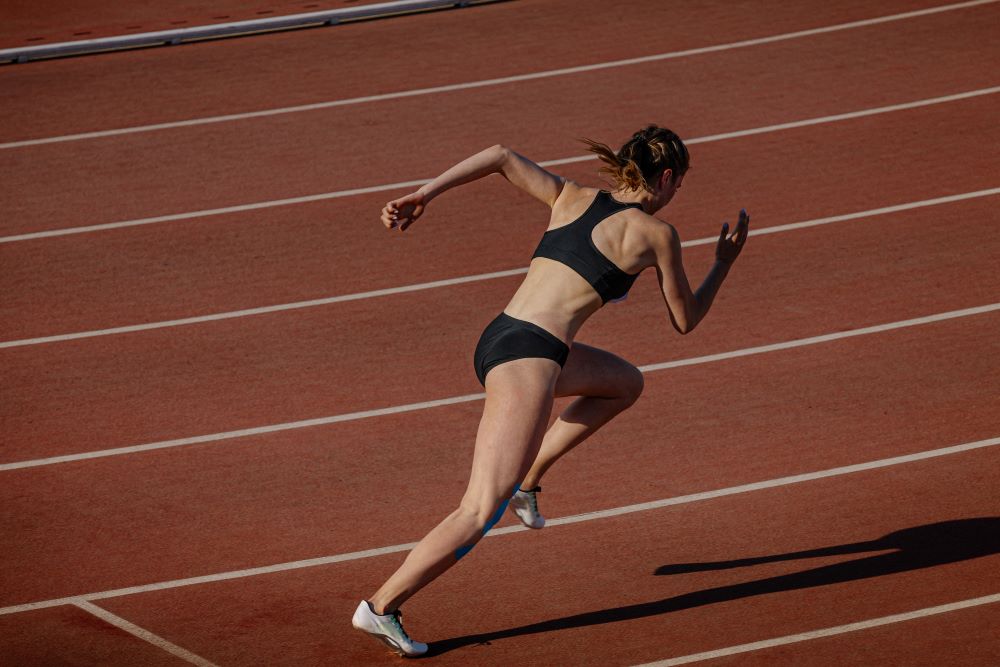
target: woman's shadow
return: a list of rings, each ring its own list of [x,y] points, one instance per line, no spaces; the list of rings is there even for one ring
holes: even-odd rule
[[[642,618],[741,598],[865,579],[930,567],[1000,553],[1000,516],[940,522],[896,531],[874,540],[773,555],[716,562],[669,564],[656,568],[655,575],[669,575],[744,567],[773,562],[818,557],[892,550],[892,551],[788,574],[697,591],[655,601],[582,613],[492,632],[456,637],[431,644],[427,656],[439,655],[458,648],[512,637]]]

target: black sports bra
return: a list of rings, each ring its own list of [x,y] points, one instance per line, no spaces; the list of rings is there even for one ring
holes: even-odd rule
[[[573,222],[545,233],[531,258],[540,257],[554,260],[566,265],[583,277],[595,290],[604,303],[624,299],[639,274],[629,274],[623,271],[598,250],[592,239],[592,231],[601,221],[618,212],[630,208],[641,208],[641,204],[626,204],[615,201],[607,191],[601,190],[584,213]]]

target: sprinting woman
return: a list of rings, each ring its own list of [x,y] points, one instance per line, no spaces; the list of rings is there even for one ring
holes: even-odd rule
[[[526,277],[505,309],[485,328],[474,355],[475,371],[487,394],[478,430],[468,488],[457,509],[429,532],[411,551],[401,566],[370,599],[361,601],[352,620],[354,626],[376,637],[403,657],[426,653],[427,645],[410,639],[401,625],[399,606],[463,557],[501,517],[508,503],[521,522],[534,529],[545,525],[536,505],[540,479],[554,462],[636,401],[643,388],[643,376],[635,366],[604,350],[573,341],[581,325],[607,302],[623,299],[639,273],[654,266],[673,328],[686,335],[702,320],[747,238],[749,218],[744,209],[732,234],[724,223],[716,248],[716,259],[698,290],[692,292],[681,261],[681,244],[675,228],[652,215],[669,203],[681,185],[690,163],[687,148],[675,132],[651,125],[638,132],[616,152],[603,144],[586,140],[613,181],[612,191],[581,186],[546,170],[499,144],[464,160],[413,193],[387,203],[380,219],[388,229],[406,230],[422,216],[429,202],[449,189],[496,173],[552,208],[549,224],[532,258]],[[579,396],[546,431],[554,397]]]

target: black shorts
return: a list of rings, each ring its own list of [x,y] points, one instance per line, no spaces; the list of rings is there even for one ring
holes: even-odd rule
[[[476,348],[474,359],[475,370],[480,383],[485,386],[485,377],[492,368],[500,364],[522,358],[546,358],[557,362],[561,368],[565,364],[569,351],[568,346],[554,335],[535,324],[514,318],[502,312],[485,329]]]

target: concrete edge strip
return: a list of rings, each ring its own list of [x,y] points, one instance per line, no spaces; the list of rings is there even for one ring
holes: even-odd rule
[[[813,472],[794,475],[660,500],[557,518],[547,521],[547,526],[552,527],[608,518],[684,504],[844,475],[946,456],[1000,445],[1000,436],[988,439]],[[413,542],[323,557],[293,561],[271,565],[153,583],[74,596],[33,602],[0,608],[0,616],[86,601],[91,601],[244,578],[371,558],[410,550],[417,544]],[[513,525],[491,531],[486,537],[495,537],[530,530],[524,526]]]
[[[180,326],[322,306],[345,302],[439,288],[522,275],[528,272],[528,267],[471,275],[368,291],[301,301],[153,322],[0,342],[0,349],[51,343],[152,330]],[[859,219],[1000,194],[1000,187],[905,203],[845,214],[756,229],[750,232],[750,236],[759,236]],[[683,242],[682,247],[691,247],[715,243],[719,239],[713,236]]]
[[[429,401],[341,414],[332,416],[262,426],[218,433],[94,451],[0,464],[0,472],[143,452],[226,440],[403,413],[482,400],[486,397],[483,392]],[[641,366],[639,370],[647,374],[655,371],[713,362],[817,344],[993,312],[1000,310],[1000,302],[986,305],[941,313],[889,323],[720,353]]]
[[[110,612],[82,598],[75,598],[69,603],[82,610],[97,617],[114,626],[189,663],[201,667],[216,667],[216,665],[185,649],[170,642],[165,639]]]
[[[755,642],[643,664],[636,667],[672,667],[780,646],[903,622],[934,615],[1000,602],[1000,593],[980,597],[857,622]]]
[[[172,214],[108,223],[41,231],[0,237],[0,244],[152,224],[157,223],[192,219],[334,199],[421,186],[431,180],[425,178],[387,184],[355,188],[316,194]],[[999,93],[1000,86],[986,88],[909,102],[777,124],[694,138],[685,142],[689,145],[725,140],[848,120],[946,103]],[[547,167],[596,160],[596,156],[585,155],[538,162],[540,166]]]
[[[130,34],[33,46],[8,48],[0,50],[0,62],[14,62],[21,63],[37,59],[140,47],[177,44],[189,41],[289,29],[314,25],[333,25],[341,21],[352,20],[450,7],[462,7],[496,0],[395,0],[393,1],[331,10],[303,13],[150,32]]]
[[[957,3],[868,19],[722,44],[631,58],[474,81],[299,105],[137,126],[0,143],[0,149],[14,148],[51,143],[91,139],[206,124],[235,121],[316,110],[499,85],[647,63],[737,49],[864,27],[990,4],[999,0],[974,0]]]

